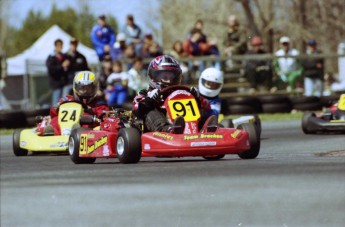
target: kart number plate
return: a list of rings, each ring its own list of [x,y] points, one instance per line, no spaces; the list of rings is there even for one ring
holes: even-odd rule
[[[200,118],[200,114],[198,106],[195,99],[183,99],[179,100],[169,100],[168,103],[171,115],[171,118],[174,119],[179,116],[183,116],[186,122],[196,121]]]
[[[345,110],[345,95],[341,95],[340,100],[339,98],[338,109],[343,110]]]

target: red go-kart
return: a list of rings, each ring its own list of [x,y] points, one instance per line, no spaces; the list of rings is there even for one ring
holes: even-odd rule
[[[119,109],[112,110],[106,113],[100,125],[99,129],[89,129],[81,128],[73,130],[69,139],[68,148],[71,159],[75,163],[92,163],[98,158],[118,158],[121,163],[137,163],[143,157],[175,157],[198,156],[202,157],[208,160],[214,160],[223,158],[226,154],[237,154],[240,158],[247,159],[252,159],[258,156],[260,148],[260,140],[257,136],[256,129],[254,124],[246,123],[240,125],[236,128],[225,128],[221,125],[217,125],[212,127],[207,127],[207,121],[201,129],[197,128],[201,118],[201,114],[196,100],[193,95],[189,92],[190,88],[186,86],[172,86],[161,91],[163,103],[160,107],[166,109],[168,119],[172,122],[179,116],[183,116],[185,120],[185,128],[183,134],[176,134],[165,132],[147,132],[142,121],[134,117],[131,111],[126,111]]]

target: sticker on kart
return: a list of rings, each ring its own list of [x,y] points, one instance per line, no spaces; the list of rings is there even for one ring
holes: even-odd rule
[[[107,144],[108,138],[107,136],[104,136],[98,139],[92,143],[88,144],[88,135],[86,134],[81,134],[80,137],[80,149],[79,153],[82,154],[89,154],[93,152],[104,145]],[[109,150],[108,152],[105,153],[109,153]],[[104,153],[104,150],[103,151]]]
[[[186,122],[197,121],[200,117],[201,116],[199,110],[196,100],[194,98],[190,99],[172,100],[168,100],[168,104],[170,111],[170,115],[171,119],[175,120],[178,116],[183,116]]]

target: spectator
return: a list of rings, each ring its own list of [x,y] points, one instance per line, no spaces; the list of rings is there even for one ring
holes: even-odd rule
[[[250,88],[251,93],[257,91],[257,89],[267,91],[271,88],[272,76],[272,65],[270,60],[256,60],[252,59],[254,60],[247,60],[245,63],[245,75],[248,80],[250,84],[251,90]],[[266,52],[263,48],[263,42],[260,36],[254,36],[251,40],[250,45],[251,43],[251,49],[246,52],[247,55],[266,54]]]
[[[169,53],[169,55],[173,56],[175,58],[183,58],[188,57],[188,54],[184,51],[183,46],[183,45],[182,41],[178,40],[173,43],[172,49]]]
[[[194,29],[198,29],[200,32],[201,36],[199,40],[199,42],[204,43],[208,42],[207,41],[207,37],[203,32],[203,21],[200,19],[198,19],[195,23],[193,28],[191,29],[191,33],[186,37],[189,38],[190,38],[192,34],[191,34],[193,30]]]
[[[127,46],[126,43],[126,35],[124,33],[120,33],[117,35],[117,39],[110,53],[113,60],[113,61],[118,60],[124,60],[126,56],[125,55],[125,51]]]
[[[301,77],[302,72],[302,68],[299,62],[296,58],[287,57],[280,57],[285,56],[289,55],[294,56],[299,56],[299,51],[290,47],[290,38],[284,36],[280,38],[280,43],[282,48],[276,51],[275,55],[280,56],[274,63],[274,68],[277,75],[278,76],[275,81],[275,85],[278,89],[285,88],[289,91],[294,90]]]
[[[143,42],[141,45],[140,50],[138,54],[138,56],[145,58],[153,58],[162,55],[162,49],[159,45],[153,38],[152,34],[146,34]]]
[[[99,84],[100,88],[98,92],[99,97],[100,96],[104,96],[104,90],[106,89],[107,85],[107,80],[108,76],[112,73],[112,59],[110,55],[105,55],[107,56],[104,56],[103,60],[101,63],[101,68],[99,71],[98,77],[99,79]]]
[[[104,56],[108,54],[110,54],[111,49],[113,46],[115,42],[116,38],[115,33],[112,27],[108,25],[106,21],[106,17],[104,15],[100,15],[98,19],[98,24],[94,26],[91,32],[91,40],[94,47],[96,51],[100,61],[102,61]]]
[[[137,57],[133,60],[133,64],[132,68],[128,71],[128,80],[129,96],[134,98],[137,93],[141,90],[143,89],[147,89],[148,85],[148,83],[147,79],[145,75],[145,70],[143,70],[143,60],[141,57]]]
[[[126,24],[122,31],[126,36],[126,44],[128,45],[133,44],[136,52],[138,53],[142,39],[142,31],[140,27],[135,23],[133,14],[132,16],[130,13],[126,18]]]
[[[224,46],[225,48],[224,53],[226,56],[239,55],[245,54],[247,50],[247,38],[246,31],[240,27],[240,23],[235,15],[230,15],[228,18],[228,28],[224,38]],[[226,66],[230,68],[233,68],[235,63],[230,60],[226,62]],[[240,62],[236,62],[236,64],[240,64]]]
[[[304,83],[304,95],[307,96],[322,96],[323,92],[324,66],[324,60],[321,58],[310,58],[306,59],[303,59],[302,62],[303,69]],[[317,42],[314,40],[309,40],[307,43],[307,49],[306,54],[309,55],[319,54],[322,52],[318,50],[317,46]]]
[[[105,96],[105,97],[109,106],[119,106],[123,105],[127,98],[128,94],[128,74],[122,71],[122,63],[119,61],[114,61],[113,66],[113,72],[108,76],[107,81],[107,87],[105,91],[104,90]]]
[[[134,44],[129,44],[131,45],[127,45],[125,51],[125,57],[128,61],[127,68],[128,69],[132,67],[132,63],[133,61],[137,56],[136,51],[135,53],[135,48]]]
[[[61,39],[57,39],[54,43],[55,48],[53,54],[49,55],[46,61],[47,71],[48,69],[49,83],[52,90],[52,105],[53,105],[59,101],[59,100],[62,96],[63,88],[66,84],[67,83],[67,79],[68,67],[70,66],[70,62],[67,58],[62,52],[63,45],[63,41]]]
[[[184,52],[183,45],[182,41],[178,40],[173,43],[172,50],[170,50],[168,54],[173,57],[177,59],[181,58],[185,58],[189,56],[188,55],[185,51]],[[183,76],[182,77],[183,83],[187,83],[189,81],[186,81],[187,76],[186,75],[188,72],[189,71],[187,65],[183,62],[180,61],[180,67],[182,71]]]
[[[72,38],[70,42],[70,48],[66,54],[65,54],[67,58],[70,62],[70,65],[68,69],[68,76],[67,85],[64,86],[62,96],[70,95],[72,94],[73,82],[75,75],[80,71],[88,71],[89,69],[87,61],[84,55],[80,53],[77,49],[79,41],[75,38]]]
[[[195,28],[191,31],[191,36],[183,42],[183,48],[186,53],[187,53],[188,57],[195,57],[202,56],[209,51],[210,47],[207,43],[204,43],[200,42],[202,35],[199,29]],[[188,67],[191,73],[192,74],[195,74],[197,70],[200,74],[204,69],[204,62],[202,61],[189,61],[188,63]],[[189,81],[193,76],[191,75],[188,79]]]

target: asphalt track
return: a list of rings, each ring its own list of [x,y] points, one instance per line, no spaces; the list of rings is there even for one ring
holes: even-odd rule
[[[341,226],[345,226],[345,156],[327,156],[319,155],[330,151],[345,150],[345,135],[304,135],[301,130],[299,121],[286,121],[282,122],[263,122],[261,152],[256,160],[242,160],[233,154],[220,161],[208,161],[198,158],[168,159],[144,158],[136,165],[122,165],[115,159],[97,160],[95,164],[87,165],[74,165],[68,155],[30,155],[26,157],[15,157],[12,152],[11,136],[1,136],[1,226],[162,226]]]

